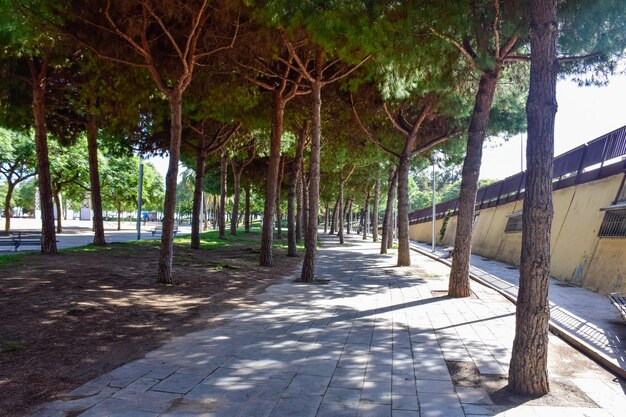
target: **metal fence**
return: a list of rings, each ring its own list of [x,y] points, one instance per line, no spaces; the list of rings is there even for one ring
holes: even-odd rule
[[[594,140],[571,150],[553,159],[553,191],[611,176],[626,171],[626,125]],[[475,206],[477,210],[504,204],[523,198],[525,188],[526,172],[525,171],[478,190]],[[436,218],[443,218],[446,212],[453,214],[458,213],[458,198],[436,204]],[[420,223],[432,220],[432,206],[409,213],[410,224]]]

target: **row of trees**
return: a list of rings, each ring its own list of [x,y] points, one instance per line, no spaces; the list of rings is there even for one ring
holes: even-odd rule
[[[35,145],[32,134],[0,129],[0,171],[5,222],[4,227],[5,231],[10,231],[11,213],[16,205],[34,216],[36,180]],[[51,185],[57,217],[56,233],[62,232],[62,216],[58,213],[64,213],[67,206],[77,212],[83,203],[88,200],[90,191],[89,176],[89,165],[86,138],[80,137],[75,143],[63,145],[56,139],[49,140],[49,152]],[[130,154],[120,155],[100,152],[98,156],[101,180],[102,208],[106,211],[117,212],[118,228],[122,213],[136,209],[139,177],[139,158]],[[144,209],[151,211],[161,211],[164,190],[162,178],[154,166],[149,163],[144,165],[143,192]]]
[[[511,369],[511,388],[522,393],[541,394],[549,390],[545,364],[547,340],[547,275],[549,270],[550,184],[556,77],[559,71],[580,74],[594,69],[592,78],[610,72],[625,47],[624,2],[582,0],[570,2],[542,1],[469,0],[388,2],[326,1],[149,0],[121,1],[84,0],[65,4],[42,0],[2,1],[2,16],[13,20],[3,23],[0,36],[7,46],[2,54],[3,102],[2,124],[16,129],[34,128],[43,218],[43,253],[55,253],[47,130],[69,143],[86,131],[89,154],[90,187],[95,211],[101,206],[100,177],[97,156],[98,141],[146,152],[170,154],[164,202],[163,232],[157,282],[171,283],[176,185],[180,157],[195,169],[191,247],[199,247],[200,210],[207,166],[219,167],[220,219],[224,219],[228,166],[234,174],[234,194],[253,186],[265,196],[260,265],[272,266],[273,221],[281,218],[282,189],[286,187],[289,253],[294,256],[299,227],[306,247],[301,278],[304,282],[314,281],[319,205],[334,205],[339,239],[343,240],[344,213],[354,204],[375,213],[387,194],[380,251],[388,248],[392,202],[397,194],[398,266],[410,265],[408,229],[410,167],[425,168],[436,153],[451,163],[462,160],[459,210],[449,296],[468,297],[472,223],[483,142],[488,135],[512,135],[528,126],[528,165],[518,326]],[[95,219],[95,243],[104,243],[99,237],[101,219]],[[220,235],[225,234],[225,222],[220,220]],[[529,90],[525,114],[522,106]]]

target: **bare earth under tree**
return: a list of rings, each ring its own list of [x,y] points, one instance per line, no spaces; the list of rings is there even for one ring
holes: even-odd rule
[[[285,248],[275,248],[274,257],[281,260],[271,269],[258,266],[258,241],[241,240],[218,249],[197,251],[189,249],[187,244],[177,244],[174,260],[174,275],[181,282],[177,285],[155,287],[153,273],[158,263],[158,241],[149,241],[132,245],[111,245],[105,248],[62,253],[52,258],[34,255],[8,265],[0,266],[0,313],[4,319],[0,325],[1,344],[0,357],[0,408],[4,417],[21,415],[30,405],[54,399],[57,395],[143,355],[175,336],[219,323],[214,319],[220,312],[252,302],[252,295],[279,278],[295,273],[301,261],[297,258],[287,258]]]

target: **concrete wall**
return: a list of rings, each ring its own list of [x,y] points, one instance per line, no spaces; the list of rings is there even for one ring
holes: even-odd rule
[[[616,197],[623,178],[622,174],[556,191],[553,195],[554,213],[551,244],[551,272],[554,277],[592,290],[604,294],[612,292],[626,292],[626,238],[599,238],[597,235],[605,213],[599,209],[610,205]],[[521,232],[503,233],[511,212],[522,210],[523,200],[499,206],[480,210],[474,228],[472,252],[476,254],[519,266],[521,247]],[[418,241],[431,242],[431,222],[426,222],[410,226],[410,238]],[[442,243],[448,246],[453,246],[456,224],[456,216],[449,219],[445,236]],[[438,219],[436,229],[438,235],[443,221]]]

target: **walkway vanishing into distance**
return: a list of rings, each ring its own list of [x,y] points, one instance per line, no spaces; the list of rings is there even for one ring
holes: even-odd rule
[[[134,417],[313,417],[372,416],[376,417],[538,416],[621,416],[626,408],[625,386],[614,376],[556,337],[550,335],[551,394],[539,399],[519,398],[508,393],[505,388],[515,321],[514,305],[494,290],[473,282],[474,298],[452,299],[446,297],[448,266],[413,251],[413,267],[395,268],[395,256],[377,254],[379,246],[348,234],[346,245],[337,245],[336,237],[322,236],[317,278],[330,280],[327,284],[311,285],[295,283],[290,276],[258,296],[258,305],[223,313],[224,325],[176,338],[142,358],[103,375],[70,392],[65,398],[42,406],[29,416]]]

